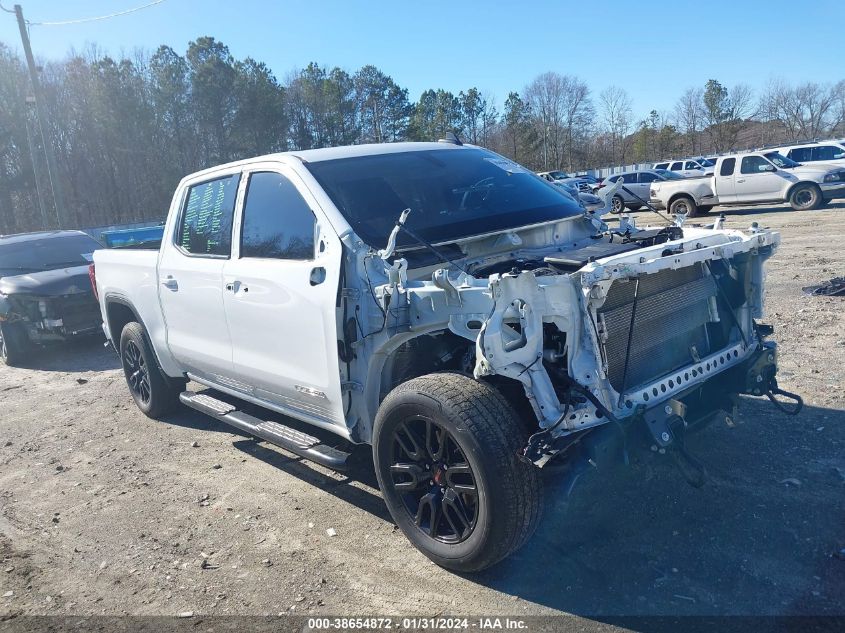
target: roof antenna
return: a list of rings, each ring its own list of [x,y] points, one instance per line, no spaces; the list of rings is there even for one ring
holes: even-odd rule
[[[449,131],[444,134],[443,138],[438,139],[438,143],[446,143],[455,145],[462,146],[463,144],[457,135],[453,131]]]

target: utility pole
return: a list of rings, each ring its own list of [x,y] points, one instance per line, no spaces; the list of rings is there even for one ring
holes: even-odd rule
[[[57,228],[64,228],[64,202],[60,179],[59,179],[51,140],[45,132],[48,122],[44,108],[44,102],[37,70],[31,48],[28,34],[21,6],[16,4],[14,8],[18,23],[22,42],[30,76],[35,103],[35,111],[46,161],[49,182],[51,188],[58,225]]]

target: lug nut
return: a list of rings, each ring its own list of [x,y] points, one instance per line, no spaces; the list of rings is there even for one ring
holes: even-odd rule
[[[774,356],[773,354],[769,354],[767,358],[769,362],[773,362],[774,360]]]
[[[672,413],[672,409],[671,406],[667,404],[664,409],[664,410],[666,414],[670,414]]]
[[[661,435],[661,438],[663,442],[669,442],[670,440],[670,435],[668,432],[664,431]]]
[[[763,378],[762,375],[758,375],[756,379],[756,382],[760,383],[763,382]]]

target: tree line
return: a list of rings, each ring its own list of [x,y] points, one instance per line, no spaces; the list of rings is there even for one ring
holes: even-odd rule
[[[746,85],[724,86],[717,80],[685,90],[672,111],[652,110],[642,121],[635,118],[632,100],[624,89],[614,85],[594,96],[587,83],[575,76],[546,72],[504,98],[500,112],[493,97],[475,86],[455,93],[442,89],[427,89],[413,102],[406,88],[371,64],[352,72],[312,64],[279,80],[265,63],[249,58],[236,61],[226,45],[209,36],[190,42],[183,56],[168,46],[116,59],[93,48],[44,65],[40,72],[49,127],[38,129],[25,62],[12,48],[0,42],[0,234],[58,226],[50,185],[59,179],[65,200],[62,227],[87,227],[163,219],[174,187],[184,175],[215,164],[271,152],[361,143],[437,139],[452,131],[466,141],[488,147],[534,169],[584,170],[805,138],[845,134],[845,80],[829,85],[810,82],[795,86],[776,79],[757,93]],[[50,142],[57,159],[55,174],[46,167],[42,142]]]

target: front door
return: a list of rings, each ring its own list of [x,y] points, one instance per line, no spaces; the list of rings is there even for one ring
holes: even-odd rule
[[[163,240],[158,268],[158,294],[166,325],[167,343],[171,353],[181,365],[193,373],[216,380],[231,373],[231,344],[223,302],[223,269],[231,251],[233,217],[240,173],[229,174],[189,186],[173,228],[167,233],[173,237]]]
[[[321,214],[316,214],[317,204],[298,177],[287,168],[272,163],[265,171],[255,170],[244,176],[247,180],[244,201],[236,230],[238,236],[237,253],[224,267],[224,304],[232,341],[233,378],[251,386],[253,395],[279,405],[302,417],[338,425],[344,424],[337,351],[336,311],[342,244]]]
[[[784,179],[777,171],[773,164],[761,156],[752,155],[742,157],[739,172],[735,177],[737,202],[776,200],[780,199],[784,183]]]

